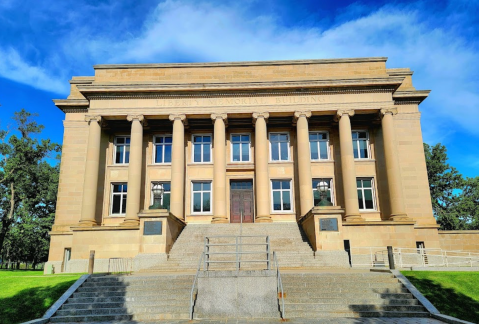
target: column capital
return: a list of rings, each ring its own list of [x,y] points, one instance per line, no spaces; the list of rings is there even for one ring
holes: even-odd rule
[[[398,113],[397,108],[393,107],[395,108],[384,108],[380,109],[380,115],[383,116],[388,114],[395,115]]]
[[[102,120],[102,117],[99,115],[86,115],[85,117],[85,121],[89,123],[93,121],[95,122],[95,121],[100,124],[101,124]]]
[[[172,121],[179,120],[183,122],[186,120],[186,115],[184,114],[170,114],[169,116],[169,120]]]
[[[144,115],[138,114],[129,114],[131,115],[127,115],[127,120],[131,122],[134,120],[138,120],[140,123],[144,122],[145,118],[144,120]]]
[[[252,115],[253,119],[256,120],[256,119],[261,118],[265,119],[265,120],[269,118],[269,112],[254,112]]]
[[[213,122],[213,125],[217,119],[222,119],[224,122],[226,126],[227,122],[227,113],[213,113],[211,114],[211,118]]]
[[[346,114],[350,116],[351,117],[355,115],[355,111],[352,109],[341,109],[337,110],[336,116],[339,118],[340,118],[344,115]]]
[[[310,110],[306,110],[308,111],[295,111],[294,114],[294,118],[297,119],[301,117],[303,117],[310,118],[312,114]]]

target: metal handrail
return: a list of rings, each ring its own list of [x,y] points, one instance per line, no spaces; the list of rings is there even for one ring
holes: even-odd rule
[[[279,269],[278,261],[276,256],[276,252],[274,250],[273,252],[273,260],[276,268],[277,274],[277,292],[278,294],[281,293],[282,305],[281,314],[281,318],[284,319],[285,319],[284,296],[283,286],[281,277]]]
[[[205,255],[206,254],[202,253],[200,258],[199,261],[195,277],[193,283],[192,288],[190,294],[190,320],[193,320],[193,310],[194,304],[193,297],[195,289],[196,284],[198,279],[199,272],[201,267],[201,264]]]

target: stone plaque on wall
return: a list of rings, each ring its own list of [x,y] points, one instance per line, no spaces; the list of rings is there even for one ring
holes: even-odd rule
[[[144,230],[143,235],[162,235],[162,222],[160,221],[145,221],[144,224]]]
[[[320,231],[338,231],[338,222],[337,218],[324,218],[320,219]]]

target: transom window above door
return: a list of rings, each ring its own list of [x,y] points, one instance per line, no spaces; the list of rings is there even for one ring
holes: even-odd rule
[[[269,137],[270,139],[270,143],[271,161],[289,161],[289,146],[290,138],[289,133],[270,133]]]
[[[115,154],[114,161],[115,159],[115,164],[128,164],[129,162],[130,150],[130,137],[128,136],[117,136],[114,140],[114,145],[115,149],[114,150]]]
[[[209,135],[193,135],[193,162],[198,163],[207,163],[211,162],[211,154],[212,136],[208,134]]]
[[[250,162],[250,149],[251,143],[249,134],[231,134],[231,158],[232,162]]]
[[[310,144],[311,160],[315,161],[320,160],[329,160],[329,136],[328,132],[310,132],[309,137]]]
[[[154,137],[154,163],[171,163],[172,143],[172,136],[170,135],[158,135]]]

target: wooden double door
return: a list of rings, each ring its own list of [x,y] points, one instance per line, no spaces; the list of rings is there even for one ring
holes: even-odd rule
[[[230,223],[240,223],[242,218],[243,223],[254,223],[254,217],[253,180],[231,180],[230,185]]]

